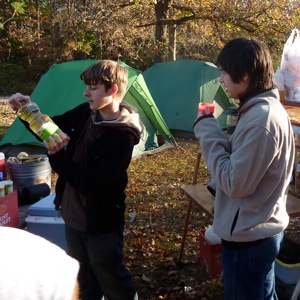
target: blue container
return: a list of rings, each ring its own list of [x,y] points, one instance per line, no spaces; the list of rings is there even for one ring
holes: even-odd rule
[[[65,226],[64,220],[63,220],[55,209],[53,202],[55,194],[51,194],[46,197],[35,203],[28,208],[28,215],[26,219],[25,219],[27,226],[28,231],[32,233],[40,236],[59,246],[66,251]]]
[[[55,197],[55,194],[50,194],[50,195],[31,205],[28,209],[28,214],[32,216],[36,216],[53,217],[59,217],[58,211],[55,210],[55,206],[53,202]]]

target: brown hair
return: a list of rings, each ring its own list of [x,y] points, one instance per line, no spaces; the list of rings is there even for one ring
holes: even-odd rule
[[[267,89],[274,87],[273,80],[273,68],[270,54],[266,46],[258,41],[253,39],[237,38],[228,42],[221,51],[217,59],[217,65],[231,76],[233,82],[238,83],[240,82],[245,74],[248,74],[250,80],[248,90],[251,91]]]
[[[81,73],[80,77],[86,85],[91,85],[104,84],[106,91],[110,88],[115,84],[118,86],[118,90],[117,97],[122,98],[125,94],[128,81],[128,71],[123,67],[116,62],[109,60],[102,60],[97,62],[90,66]]]

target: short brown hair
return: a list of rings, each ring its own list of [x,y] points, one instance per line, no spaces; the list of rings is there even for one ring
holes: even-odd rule
[[[109,60],[102,60],[97,62],[90,66],[81,73],[80,77],[86,85],[91,85],[104,84],[106,91],[110,88],[115,84],[118,86],[118,90],[117,97],[122,98],[125,94],[128,81],[128,71],[123,67],[116,62]]]

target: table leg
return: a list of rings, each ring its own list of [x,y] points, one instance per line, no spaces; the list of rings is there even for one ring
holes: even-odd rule
[[[189,200],[189,205],[187,210],[187,214],[185,219],[184,230],[182,238],[181,245],[178,257],[178,262],[181,262],[181,260],[183,252],[185,242],[186,238],[187,230],[190,217],[190,216],[192,205],[193,204],[191,200]]]

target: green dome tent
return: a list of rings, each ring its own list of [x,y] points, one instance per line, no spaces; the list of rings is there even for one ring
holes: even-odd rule
[[[228,97],[221,84],[219,83],[220,71],[214,64],[196,60],[179,60],[155,64],[143,73],[145,80],[158,108],[172,133],[183,131],[193,132],[193,124],[197,115],[197,109],[199,101],[214,103],[216,107],[214,115],[222,128],[226,128],[226,117],[223,112],[227,107],[236,105]]]
[[[86,99],[83,95],[85,88],[84,82],[80,78],[81,72],[89,66],[98,60],[81,60],[52,65],[48,71],[41,79],[31,95],[31,99],[39,105],[41,111],[51,116],[60,114],[86,101]],[[176,144],[176,143],[162,117],[148,89],[141,72],[121,62],[117,62],[129,71],[129,79],[126,93],[124,100],[136,107],[138,110],[142,121],[145,126],[145,130],[140,143],[135,146],[133,156],[136,156],[150,149],[159,147],[158,142],[157,135],[161,136],[165,143]],[[3,138],[0,143],[0,151],[5,152],[6,156],[12,156],[6,152],[16,152],[11,149],[17,146],[18,150],[24,151],[25,146],[31,145],[33,149],[35,145],[44,146],[27,130],[17,117],[10,127]]]

